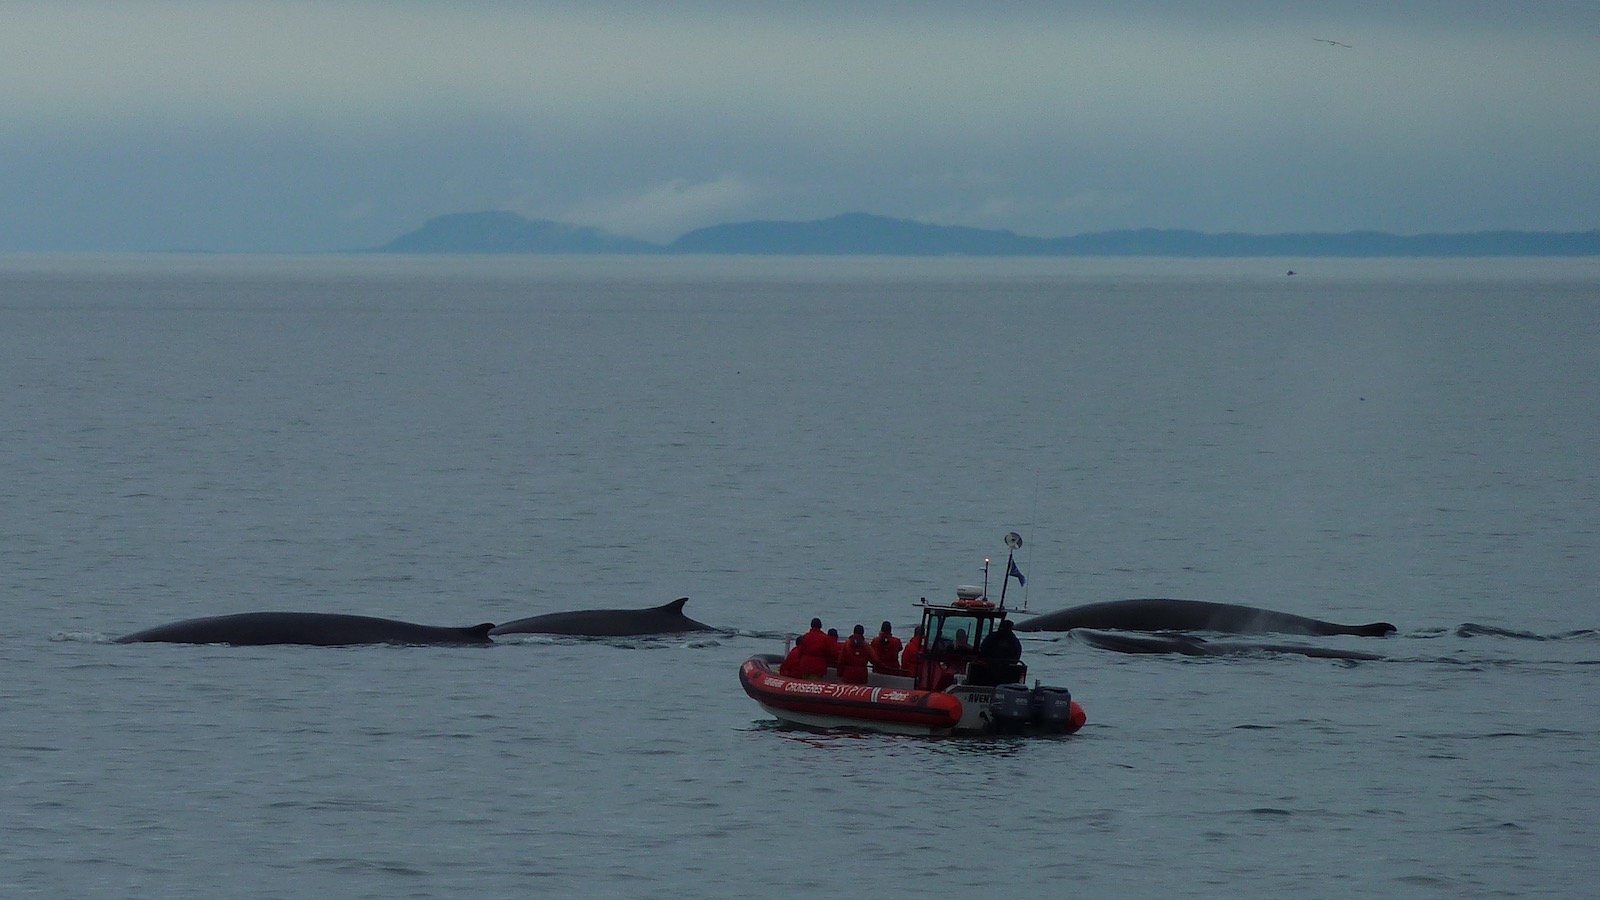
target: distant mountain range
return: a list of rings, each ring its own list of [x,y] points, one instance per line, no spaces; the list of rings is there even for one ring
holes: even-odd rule
[[[1600,230],[1577,232],[1490,231],[1450,234],[1399,235],[1379,232],[1252,234],[1150,229],[1108,231],[1053,238],[1030,237],[1003,230],[934,225],[864,213],[850,213],[814,221],[748,221],[711,226],[688,232],[670,243],[659,244],[546,220],[530,220],[510,212],[490,211],[441,216],[379,248],[375,252],[406,253],[569,254],[689,254],[1034,257],[1081,256],[1242,257],[1459,257],[1600,255]]]

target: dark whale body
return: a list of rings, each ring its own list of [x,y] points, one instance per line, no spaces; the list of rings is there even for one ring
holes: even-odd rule
[[[595,609],[552,613],[520,619],[499,625],[490,631],[491,636],[527,633],[600,637],[620,637],[705,631],[716,631],[712,627],[688,618],[682,612],[688,598],[684,597],[658,607],[642,609]]]
[[[1223,656],[1266,652],[1296,654],[1317,658],[1370,661],[1384,659],[1380,655],[1356,651],[1289,644],[1276,644],[1236,642],[1212,642],[1188,635],[1136,635],[1080,629],[1073,631],[1074,635],[1095,647],[1124,653],[1145,654],[1178,654],[1192,656]]]
[[[342,646],[370,644],[423,645],[488,645],[492,622],[464,628],[429,626],[382,618],[328,613],[253,612],[185,620],[156,627],[117,638],[116,643],[157,642],[251,646],[289,644],[324,646]]]
[[[1296,615],[1240,605],[1172,599],[1135,599],[1089,604],[1042,615],[1018,624],[1016,630],[1026,632],[1065,631],[1077,628],[1132,631],[1210,631],[1234,633],[1279,633],[1329,636],[1333,635],[1384,636],[1396,631],[1395,626],[1384,621],[1360,625],[1342,625]]]

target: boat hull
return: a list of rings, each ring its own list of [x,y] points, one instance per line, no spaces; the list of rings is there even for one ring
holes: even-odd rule
[[[758,701],[758,705],[782,724],[820,730],[851,729],[878,733],[919,736],[942,736],[958,733],[955,728],[931,728],[926,726],[879,720],[865,720],[858,717],[850,717],[827,714],[804,713],[791,709],[770,706]]]
[[[761,653],[747,660],[740,668],[740,681],[745,692],[765,710],[784,721],[810,727],[851,727],[905,734],[949,734],[962,722],[963,708],[960,699],[948,693],[788,677],[777,672],[778,657]]]

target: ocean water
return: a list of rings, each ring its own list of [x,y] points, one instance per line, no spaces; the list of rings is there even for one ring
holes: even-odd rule
[[[0,896],[369,897],[888,895],[1592,896],[1600,841],[1600,634],[1600,261],[1293,261],[1285,261],[234,257],[0,257],[0,685]],[[977,581],[1008,529],[1023,533],[1021,601],[1038,612],[1099,600],[1159,596],[1244,603],[1345,622],[1394,621],[1393,638],[1281,638],[1382,654],[1357,664],[1270,653],[1204,658],[1119,655],[1061,635],[1026,636],[1032,674],[1071,688],[1090,716],[1079,735],[1055,740],[926,739],[781,730],[740,692],[736,666],[819,616],[836,626],[914,623],[913,602]],[[686,639],[583,641],[530,637],[485,648],[234,648],[111,644],[114,636],[180,618],[264,609],[347,612],[458,626],[568,609],[656,605],[687,594],[689,615],[725,631]]]

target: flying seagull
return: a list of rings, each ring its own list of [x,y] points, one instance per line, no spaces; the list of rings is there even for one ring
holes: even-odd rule
[[[1313,40],[1319,42],[1328,44],[1332,46],[1346,48],[1352,48],[1352,45],[1338,41],[1329,39],[1314,38]]]

